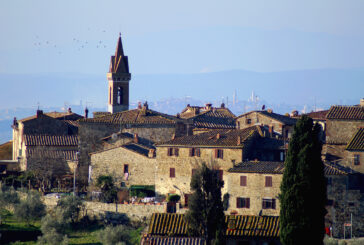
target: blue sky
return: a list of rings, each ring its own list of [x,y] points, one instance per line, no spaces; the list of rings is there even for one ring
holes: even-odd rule
[[[57,1],[35,0],[0,1],[0,73],[19,73],[78,72],[90,74],[105,74],[108,68],[110,56],[114,51],[118,32],[122,33],[125,52],[129,57],[132,74],[195,73],[239,69],[263,72],[288,70],[334,68],[343,68],[348,69],[364,67],[364,1],[358,0],[282,1],[255,0],[251,1],[238,0],[162,1],[123,1],[69,0]]]

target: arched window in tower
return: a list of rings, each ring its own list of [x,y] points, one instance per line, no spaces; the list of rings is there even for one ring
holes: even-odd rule
[[[118,104],[122,104],[123,102],[123,88],[122,87],[118,87],[118,91],[117,102]]]

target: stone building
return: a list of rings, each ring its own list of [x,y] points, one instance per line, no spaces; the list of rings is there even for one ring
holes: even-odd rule
[[[204,107],[196,106],[191,106],[188,104],[186,108],[182,110],[182,112],[178,115],[182,118],[189,119],[193,122],[193,134],[197,134],[217,129],[235,129],[235,115],[227,108],[223,102],[220,107],[212,107],[212,104],[208,104]]]
[[[364,127],[364,101],[362,98],[360,105],[354,106],[332,106],[329,111],[326,118],[326,143],[323,148],[323,152],[327,161],[334,161],[344,166],[350,167],[352,169],[359,172],[364,173],[363,162],[362,164],[363,154],[363,132],[362,128]]]
[[[283,158],[284,152],[283,141],[278,139],[268,137],[267,128],[260,126],[251,126],[253,127],[237,130],[216,130],[194,135],[179,137],[163,143],[156,144],[157,152],[156,158],[157,164],[157,170],[155,183],[157,193],[165,195],[171,193],[176,193],[180,195],[184,204],[188,203],[188,196],[190,193],[190,183],[193,172],[202,162],[210,163],[220,174],[220,176],[225,182],[227,171],[237,163],[250,159],[257,159],[258,156],[262,160],[274,160],[278,161]],[[222,193],[228,192],[226,183]]]
[[[278,134],[284,138],[290,138],[293,132],[294,125],[296,124],[297,119],[287,116],[282,115],[275,113],[270,109],[266,110],[258,111],[252,111],[241,115],[236,118],[236,127],[239,129],[250,127],[253,125],[265,125],[269,127],[270,131]]]
[[[15,118],[12,126],[13,130],[13,160],[19,160],[19,166],[21,171],[29,170],[31,169],[35,170],[44,159],[53,159],[51,165],[53,165],[57,162],[63,162],[65,167],[64,173],[69,173],[69,165],[73,167],[76,160],[76,153],[78,149],[78,139],[77,135],[78,131],[78,124],[77,120],[84,117],[72,112],[70,108],[67,112],[53,112],[45,113],[41,110],[37,110],[37,115],[17,121]]]
[[[229,206],[226,213],[244,215],[259,215],[279,216],[280,210],[280,205],[278,197],[284,169],[284,162],[252,161],[241,163],[228,170],[228,174],[225,183],[227,187],[229,195]],[[353,172],[350,168],[346,168],[334,163],[324,162],[324,168],[325,176],[327,180],[327,196],[328,200],[326,208],[328,212],[325,218],[325,227],[332,227],[332,232],[334,237],[343,237],[343,231],[344,223],[350,223],[350,214],[353,214],[353,233],[356,236],[363,236],[364,202],[364,197],[363,193],[364,183],[360,174]]]
[[[79,142],[80,158],[79,158],[81,174],[84,181],[88,177],[89,165],[91,162],[90,153],[105,150],[105,137],[109,137],[115,133],[128,133],[132,135],[136,134],[141,142],[143,142],[146,147],[152,147],[154,143],[166,141],[183,135],[187,135],[191,125],[188,120],[179,118],[154,111],[149,109],[146,102],[142,107],[140,106],[136,109],[109,114],[95,118],[83,119],[79,120]]]
[[[125,186],[129,187],[133,185],[147,185],[154,186],[155,182],[156,165],[155,154],[155,147],[147,142],[140,139],[136,133],[133,137],[127,133],[118,133],[120,134],[104,138],[105,143],[104,145],[104,149],[99,151],[90,153],[91,159],[90,172],[91,184],[96,182],[98,176],[103,175],[109,175],[113,177],[116,186]]]

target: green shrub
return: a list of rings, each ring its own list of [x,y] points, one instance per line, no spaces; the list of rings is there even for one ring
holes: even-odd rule
[[[20,204],[16,205],[15,208],[15,216],[18,220],[26,222],[29,226],[30,223],[40,219],[46,214],[45,206],[41,200],[40,195],[37,191],[31,191],[27,193],[26,199],[21,201]]]
[[[177,194],[171,194],[172,195],[169,195],[167,200],[169,201],[167,202],[178,202],[180,200],[180,196]]]
[[[73,196],[63,196],[57,203],[57,204],[56,208],[61,209],[66,219],[70,219],[71,223],[75,223],[78,222],[81,210],[85,207],[84,206],[83,202],[79,197],[71,195]]]
[[[106,245],[125,244],[131,244],[130,240],[131,238],[131,229],[126,226],[122,225],[118,225],[120,226],[111,227],[113,226],[108,226],[103,230],[98,233],[98,236],[102,244]]]
[[[41,231],[43,235],[40,237],[38,237],[38,244],[50,244],[61,245],[68,244],[68,239],[66,235],[65,235],[67,230],[69,226],[70,219],[65,218],[62,210],[57,208],[56,207],[55,212],[47,214],[42,220],[41,223]]]

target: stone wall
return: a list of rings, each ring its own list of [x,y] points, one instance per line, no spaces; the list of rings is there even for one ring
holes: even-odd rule
[[[149,158],[145,156],[124,148],[122,146],[117,148],[111,149],[91,154],[91,165],[92,169],[91,178],[93,184],[99,175],[109,175],[113,176],[117,186],[121,186],[121,182],[125,182],[126,186],[135,185],[155,185],[156,162],[155,158]],[[129,171],[128,179],[125,178],[124,173],[124,166],[127,163]]]
[[[359,127],[364,127],[364,121],[358,120],[329,120],[329,118],[326,122],[326,143],[330,144],[334,143],[337,144],[341,143],[343,144],[347,144],[357,131]]]
[[[326,160],[336,162],[343,166],[348,167],[352,169],[361,173],[364,173],[364,152],[353,152],[345,150],[345,149],[347,145],[345,144],[325,144],[323,147],[323,151],[326,157]],[[354,165],[354,155],[359,155],[360,160],[360,164],[358,165]]]
[[[225,183],[230,194],[229,199],[229,204],[228,213],[232,212],[236,212],[240,215],[262,215],[279,216],[280,208],[280,204],[278,198],[280,191],[280,186],[282,179],[282,174],[269,174],[247,173],[228,173],[227,179]],[[272,198],[276,200],[276,209],[262,209],[262,202],[263,198]],[[250,198],[250,208],[237,208],[237,197]],[[272,176],[272,187],[265,187],[265,176]],[[240,186],[240,176],[247,176],[247,186]]]
[[[175,193],[181,195],[182,203],[184,203],[184,194],[190,194],[190,185],[192,173],[192,170],[198,168],[202,162],[210,163],[211,162],[217,166],[217,168],[223,170],[223,180],[225,180],[226,171],[233,166],[232,159],[236,162],[241,162],[243,157],[243,149],[223,149],[223,159],[218,159],[214,157],[215,148],[200,148],[201,156],[199,157],[189,157],[190,148],[184,147],[179,147],[179,156],[168,156],[167,153],[168,147],[157,147],[157,168],[155,184],[156,184],[156,191],[160,194],[165,195],[169,193]],[[171,178],[170,175],[170,168],[175,168],[175,177]],[[227,192],[226,185],[225,185],[222,191],[223,193]]]
[[[344,223],[350,223],[351,213],[353,220],[353,236],[357,237],[364,236],[364,194],[360,192],[357,187],[359,183],[354,183],[358,181],[358,175],[349,175],[347,176],[330,176],[328,182],[327,194],[328,200],[328,205],[326,208],[328,212],[325,222],[327,227],[331,226],[332,228],[333,236],[339,238],[344,238]],[[350,227],[346,227],[346,237],[350,237]]]

